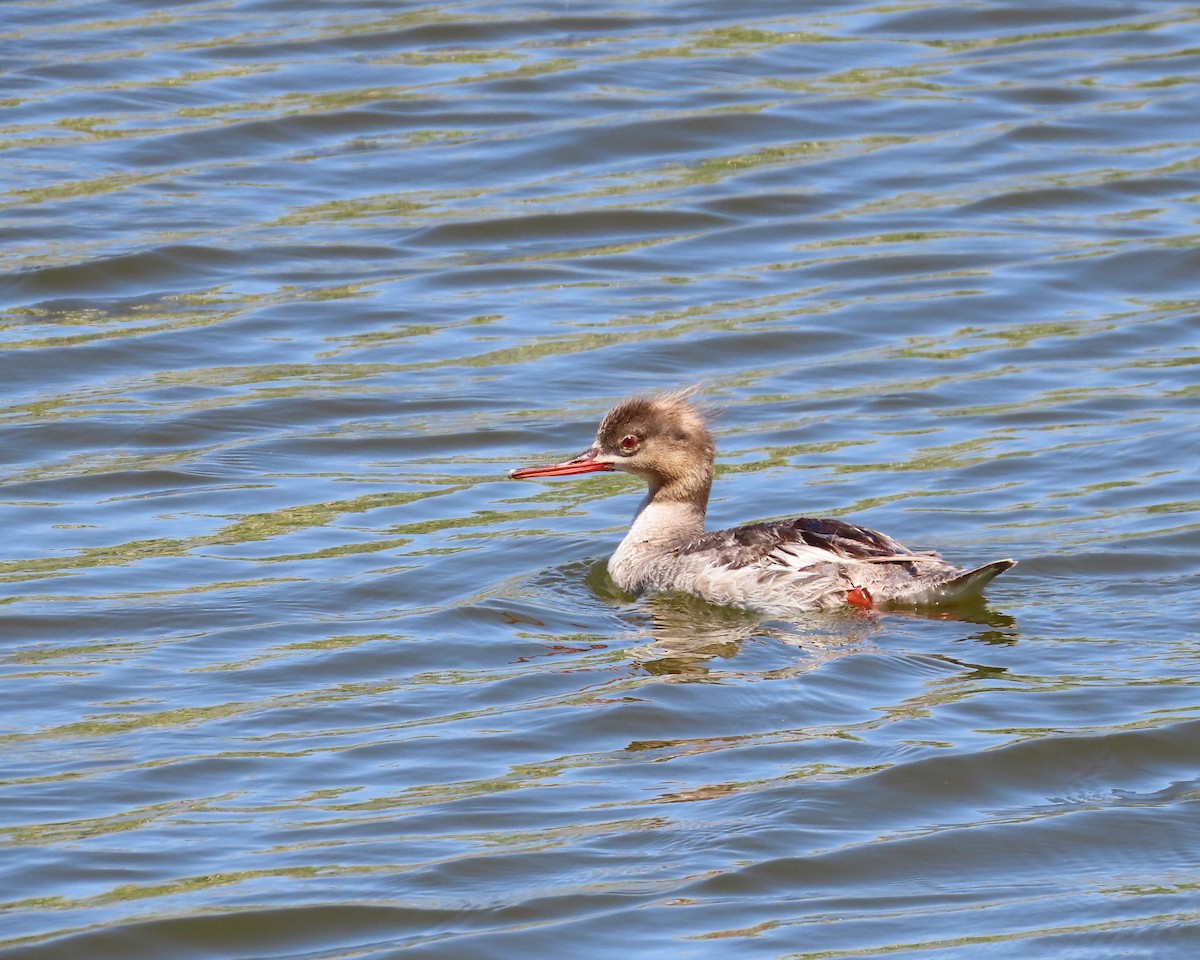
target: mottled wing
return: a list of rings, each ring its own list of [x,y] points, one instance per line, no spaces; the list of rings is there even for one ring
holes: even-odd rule
[[[785,535],[781,542],[801,542],[809,546],[827,551],[833,558],[863,561],[897,561],[926,558],[934,555],[926,553],[916,553],[890,537],[865,527],[839,520],[827,519],[797,518],[775,524]]]
[[[719,602],[736,602],[735,593],[722,594],[753,583],[755,594],[769,606],[774,599],[780,606],[793,605],[815,608],[848,601],[851,590],[861,592],[868,600],[937,604],[977,593],[990,579],[1012,565],[1012,560],[997,561],[968,573],[944,561],[937,553],[913,551],[886,535],[852,523],[830,519],[797,518],[790,520],[762,523],[706,534],[678,552],[682,556],[704,554],[704,565],[712,569],[711,584],[704,587],[704,596],[720,596]],[[726,570],[724,578],[717,571]]]
[[[934,555],[915,553],[890,537],[864,527],[834,519],[795,518],[790,520],[760,523],[706,534],[685,548],[684,552],[711,552],[720,558],[722,565],[734,569],[775,559],[788,566],[845,561],[874,562],[900,562],[927,559]]]

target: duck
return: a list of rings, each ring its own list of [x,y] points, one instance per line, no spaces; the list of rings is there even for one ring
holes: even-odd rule
[[[759,522],[711,532],[704,526],[713,481],[716,447],[702,411],[687,392],[623,399],[601,419],[593,444],[584,452],[559,463],[521,467],[508,471],[511,479],[528,480],[621,470],[645,481],[648,489],[625,536],[606,565],[612,580],[627,594],[678,592],[697,596],[711,603],[773,614],[853,608],[863,612],[874,608],[941,606],[980,596],[987,583],[1016,564],[1014,559],[998,559],[969,570],[951,564],[933,551],[914,551],[883,533],[844,520],[800,517]]]

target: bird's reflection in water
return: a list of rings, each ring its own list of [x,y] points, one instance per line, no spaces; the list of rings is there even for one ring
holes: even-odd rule
[[[669,594],[644,597],[643,608],[648,614],[652,641],[630,652],[642,668],[657,675],[694,676],[707,675],[714,667],[713,660],[731,661],[743,652],[746,640],[769,641],[795,648],[797,654],[786,665],[763,671],[753,671],[759,676],[775,678],[795,675],[813,668],[831,657],[862,649],[863,644],[876,629],[872,619],[853,613],[813,613],[797,624],[765,617],[755,612],[713,605],[690,595]]]
[[[630,651],[633,657],[645,671],[662,676],[695,677],[707,675],[715,668],[714,660],[730,661],[742,654],[747,640],[768,641],[793,648],[797,652],[786,665],[754,671],[759,678],[774,679],[795,676],[832,659],[865,650],[878,650],[872,638],[880,632],[883,620],[891,615],[971,624],[984,628],[964,634],[960,642],[1013,643],[1017,638],[1015,619],[981,604],[940,609],[900,609],[867,613],[851,609],[841,612],[818,612],[800,615],[792,620],[769,618],[755,612],[713,605],[690,595],[670,594],[644,597],[640,605],[649,617],[650,642]]]
[[[634,651],[634,655],[648,672],[659,674],[691,674],[708,672],[704,663],[713,658],[731,659],[737,655],[743,641],[755,635],[763,626],[761,618],[743,611],[717,607],[683,596],[655,596],[648,599],[647,607],[651,623],[652,642]]]

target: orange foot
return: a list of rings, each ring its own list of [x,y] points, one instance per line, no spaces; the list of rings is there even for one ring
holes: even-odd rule
[[[871,609],[874,605],[873,599],[868,589],[860,586],[848,591],[846,595],[846,601],[849,605],[863,609]]]

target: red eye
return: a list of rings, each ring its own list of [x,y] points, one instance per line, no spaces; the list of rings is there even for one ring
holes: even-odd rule
[[[639,438],[635,435],[630,434],[623,437],[620,442],[622,452],[630,454],[636,451],[640,444]]]

